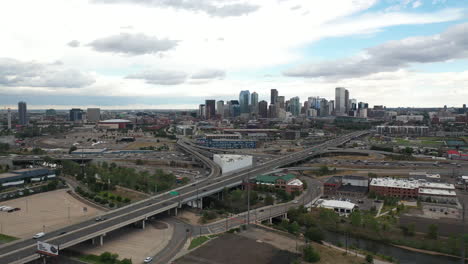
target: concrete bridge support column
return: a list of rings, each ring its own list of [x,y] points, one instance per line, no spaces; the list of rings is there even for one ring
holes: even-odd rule
[[[270,217],[269,220],[269,224],[273,224],[273,220],[272,222],[273,218]]]
[[[142,220],[141,223],[141,228],[144,229],[145,229],[145,226],[146,220]]]

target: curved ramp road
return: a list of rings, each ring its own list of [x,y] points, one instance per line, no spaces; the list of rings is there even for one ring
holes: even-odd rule
[[[183,203],[194,200],[198,197],[204,197],[220,191],[226,187],[231,187],[239,185],[248,178],[252,178],[259,174],[270,171],[275,168],[281,167],[298,162],[310,156],[324,151],[329,147],[336,147],[352,139],[368,133],[367,131],[359,131],[339,137],[316,146],[272,160],[229,176],[219,177],[220,173],[220,169],[213,161],[202,155],[196,150],[182,141],[177,142],[180,147],[200,160],[207,166],[211,168],[211,172],[208,178],[203,181],[185,186],[177,189],[177,196],[167,192],[133,204],[111,211],[103,216],[107,220],[97,222],[92,219],[51,232],[47,233],[42,239],[42,241],[57,245],[61,248],[69,247],[90,239],[92,239],[124,226],[148,219],[150,217],[178,207]],[[39,257],[36,253],[36,241],[32,239],[26,239],[5,245],[0,248],[0,263],[24,263],[38,258]]]

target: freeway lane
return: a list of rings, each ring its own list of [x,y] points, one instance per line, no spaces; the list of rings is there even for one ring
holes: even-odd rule
[[[91,220],[72,226],[61,229],[45,237],[45,240],[53,244],[62,245],[62,248],[76,244],[118,228],[118,227],[142,220],[148,217],[168,210],[168,209],[177,207],[180,202],[185,202],[195,198],[197,191],[200,197],[208,195],[216,190],[220,190],[227,186],[233,186],[241,182],[248,177],[252,177],[278,167],[284,166],[301,160],[310,155],[321,151],[330,146],[338,146],[351,139],[365,134],[367,132],[355,132],[308,149],[298,152],[261,164],[255,168],[232,175],[220,178],[210,178],[198,184],[180,188],[178,191],[181,195],[173,196],[167,193],[145,200],[111,212],[106,215],[107,220],[97,223]],[[0,248],[0,263],[22,263],[26,260],[30,260],[36,257],[35,250],[35,241],[31,240],[26,240]],[[153,200],[156,198],[165,202],[157,202]],[[67,232],[66,234],[58,235],[62,232]]]

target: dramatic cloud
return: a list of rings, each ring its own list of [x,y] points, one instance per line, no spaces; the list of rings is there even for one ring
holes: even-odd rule
[[[245,15],[253,12],[260,8],[258,7],[260,6],[248,4],[244,2],[228,0],[195,0],[197,1],[189,0],[94,0],[95,3],[104,3],[108,4],[123,3],[127,3],[138,4],[152,7],[171,8],[206,13],[212,16],[224,17]]]
[[[226,74],[225,71],[221,70],[213,69],[206,69],[195,73],[190,77],[193,79],[222,79],[224,78]]]
[[[392,41],[373,47],[367,49],[361,54],[355,57],[316,64],[299,66],[285,71],[283,75],[297,77],[307,77],[314,78],[321,77],[337,79],[349,78],[365,76],[375,73],[395,71],[409,66],[413,63],[427,63],[442,62],[454,59],[459,59],[468,58],[468,23],[464,23],[450,28],[441,34],[424,37],[414,37],[396,41]]]
[[[167,85],[174,85],[181,84],[185,82],[187,78],[187,74],[183,72],[177,71],[150,70],[152,71],[147,71],[140,73],[129,75],[125,78],[130,79],[140,79],[144,80],[148,83],[152,84]]]
[[[73,47],[78,47],[80,46],[80,42],[77,40],[73,40],[68,43],[67,44],[68,46]]]
[[[42,64],[34,62],[22,62],[14,59],[6,58],[0,58],[0,85],[15,87],[38,87],[61,88],[81,88],[93,84],[95,81],[93,77],[89,75],[74,69],[64,68],[61,63],[46,64]]]
[[[120,53],[130,55],[135,55],[152,54],[170,50],[176,47],[179,42],[175,40],[163,39],[159,39],[152,36],[148,36],[144,34],[138,34],[120,33],[122,34],[107,37],[95,40],[89,44],[95,50],[101,52],[105,52]]]

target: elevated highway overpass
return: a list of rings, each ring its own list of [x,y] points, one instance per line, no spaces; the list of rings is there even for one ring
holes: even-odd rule
[[[350,140],[368,133],[367,131],[359,131],[337,138],[307,149],[274,159],[256,166],[228,176],[220,177],[220,169],[212,160],[202,155],[195,149],[182,141],[177,142],[181,148],[195,157],[212,169],[209,177],[205,180],[176,189],[177,194],[173,196],[174,192],[167,192],[109,212],[103,216],[106,220],[97,222],[92,219],[50,232],[40,240],[59,246],[61,249],[69,247],[91,239],[97,240],[100,244],[107,233],[124,226],[135,223],[140,223],[144,228],[145,220],[152,216],[174,210],[183,204],[220,191],[227,187],[232,187],[240,184],[244,181],[257,175],[271,171],[273,169],[293,164],[310,157],[325,150],[329,147],[337,146],[341,145]],[[39,258],[39,256],[36,252],[36,241],[32,239],[24,239],[19,241],[7,244],[0,247],[0,263],[24,263]]]

